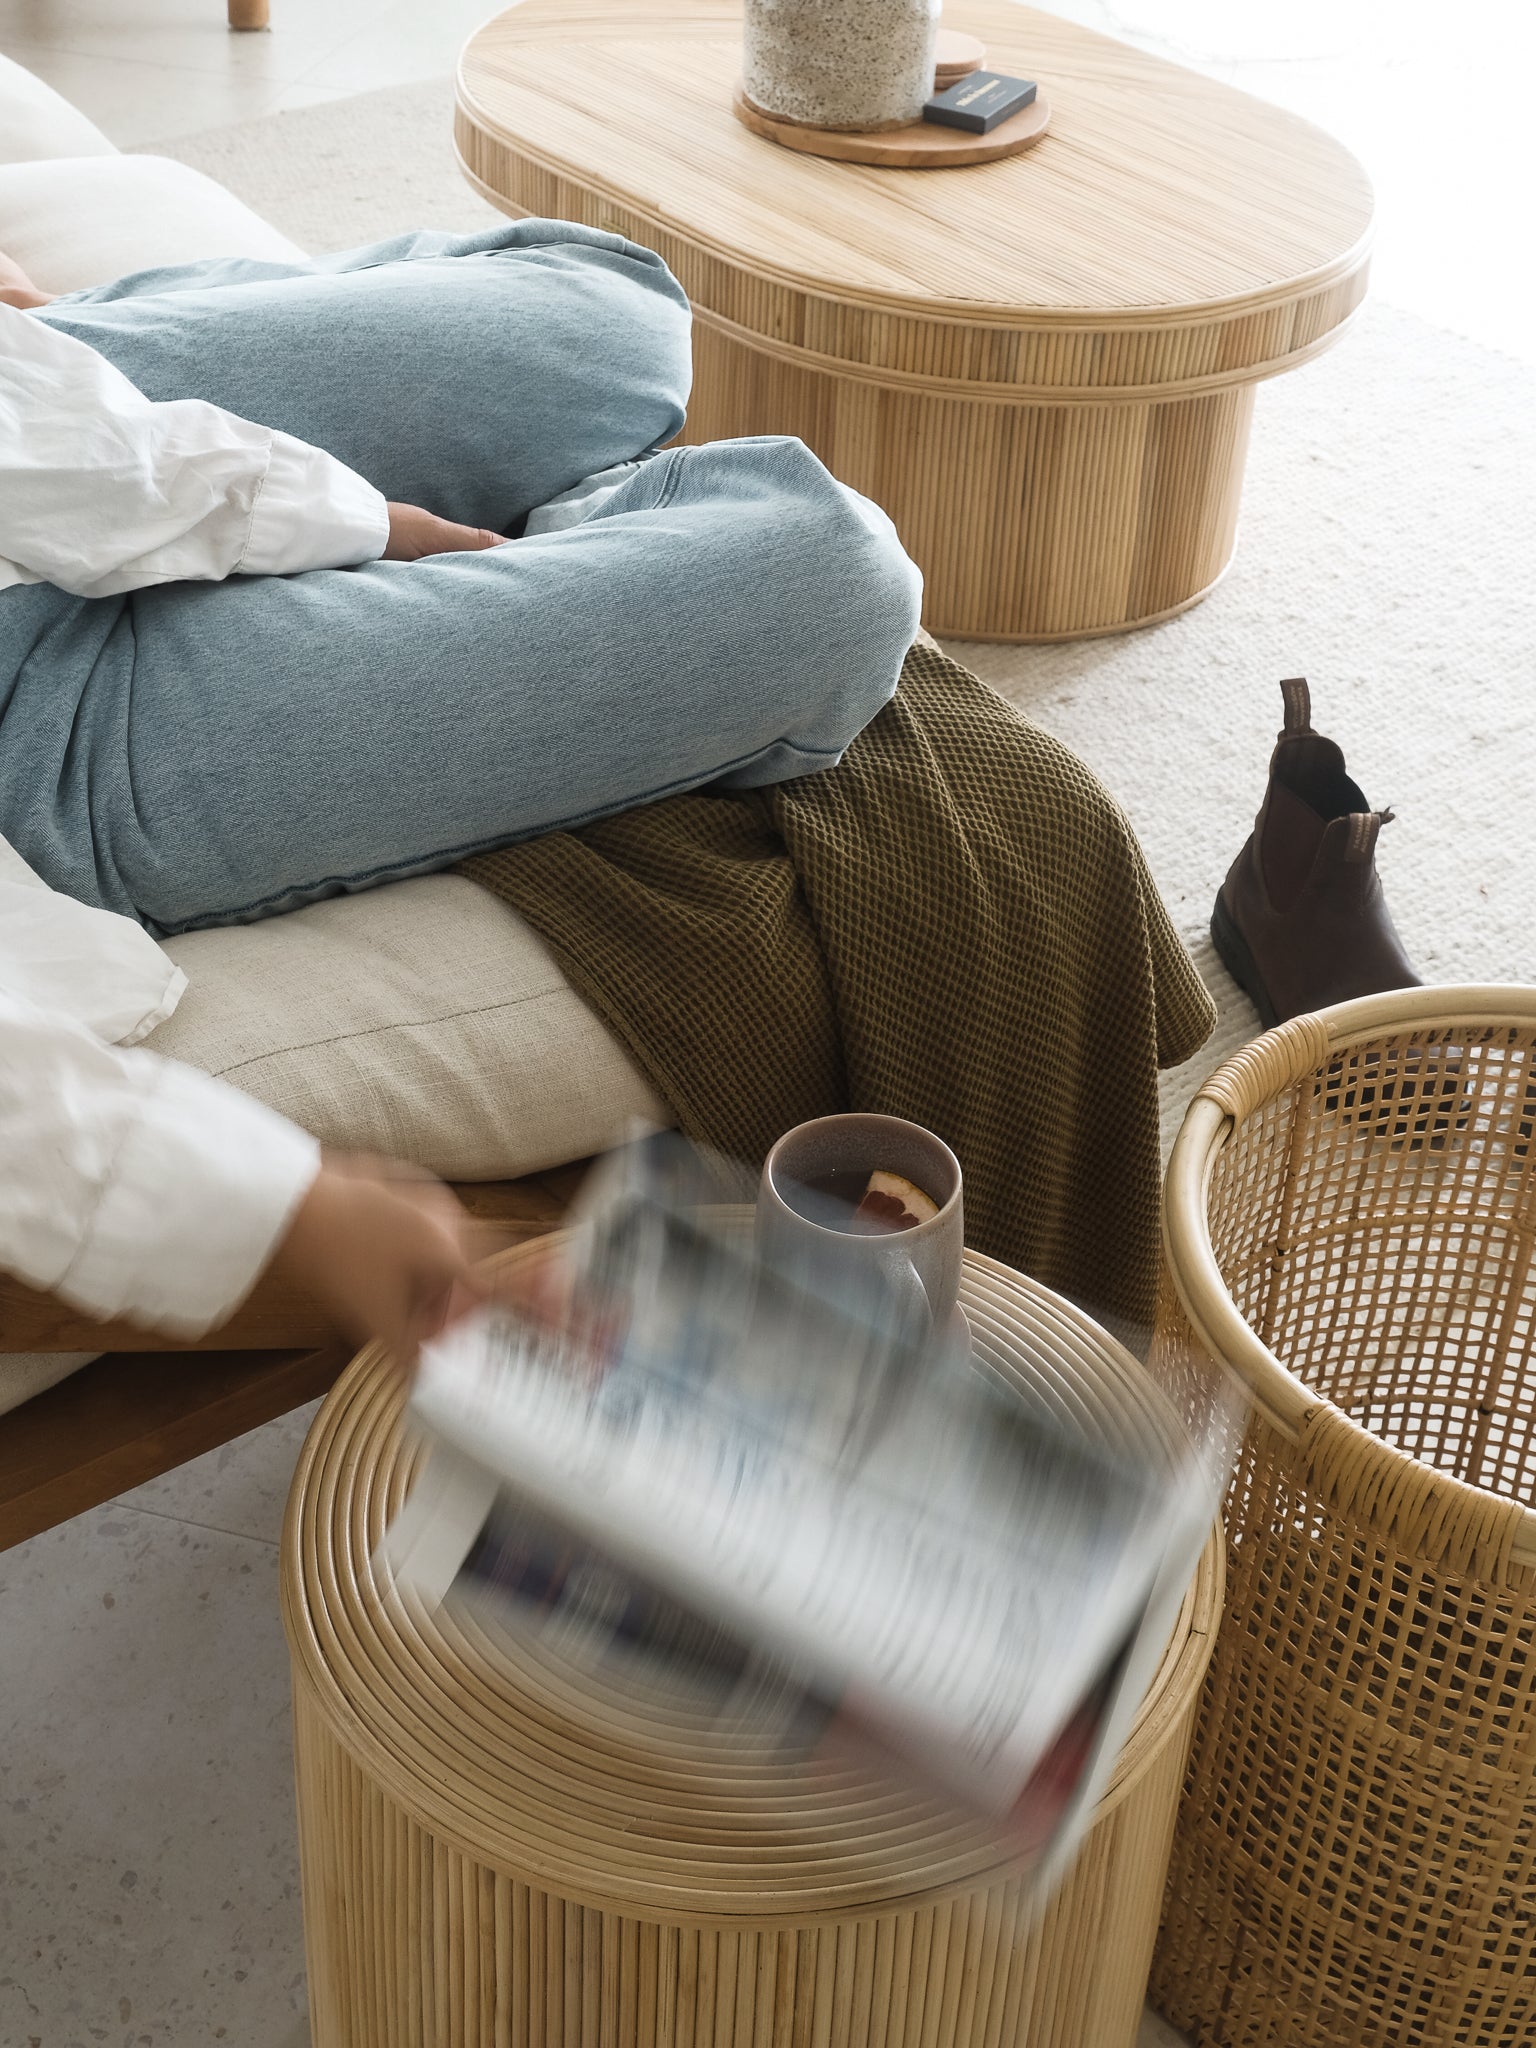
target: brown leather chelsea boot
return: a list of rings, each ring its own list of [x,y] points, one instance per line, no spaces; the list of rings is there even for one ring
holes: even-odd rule
[[[1396,934],[1375,867],[1376,838],[1392,812],[1372,810],[1358,785],[1347,774],[1342,749],[1312,729],[1309,686],[1304,678],[1284,680],[1285,722],[1272,755],[1268,786],[1255,826],[1217,894],[1210,930],[1219,957],[1256,1006],[1266,1029],[1293,1016],[1365,994],[1421,984]]]

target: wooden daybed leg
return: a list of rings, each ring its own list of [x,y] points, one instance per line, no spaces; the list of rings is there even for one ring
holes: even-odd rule
[[[106,1354],[0,1418],[0,1551],[251,1430],[326,1392],[349,1359],[351,1345],[333,1344],[307,1350]]]
[[[231,30],[242,31],[252,31],[266,29],[269,25],[269,0],[228,0],[228,24]]]

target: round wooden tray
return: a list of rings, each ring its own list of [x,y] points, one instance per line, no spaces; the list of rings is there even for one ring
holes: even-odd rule
[[[376,1349],[357,1358],[325,1402],[299,1460],[283,1536],[283,1607],[293,1663],[297,1774],[315,2048],[412,2038],[406,2015],[425,2007],[438,2048],[545,2048],[552,2040],[641,2040],[672,2048],[704,2038],[735,2048],[789,2033],[790,2013],[835,2000],[848,2025],[803,2039],[884,2042],[879,2019],[991,1973],[971,2024],[949,2020],[950,2048],[990,2042],[989,1999],[1040,2015],[1053,2048],[1131,2048],[1161,1901],[1162,1864],[1223,1577],[1214,1535],[1072,1872],[1041,1917],[995,1831],[838,1758],[802,1761],[715,1734],[676,1702],[645,1702],[537,1653],[509,1654],[468,1615],[422,1611],[374,1571],[379,1538],[409,1491],[420,1453],[401,1432],[402,1386]],[[1108,1439],[1173,1440],[1172,1413],[1143,1371],[1078,1311],[1004,1267],[968,1252],[961,1294],[978,1355],[1013,1377],[1027,1360],[1032,1386]],[[539,1257],[548,1238],[507,1256]]]
[[[738,84],[731,101],[736,117],[754,133],[797,152],[834,160],[896,168],[947,168],[988,163],[1018,154],[1040,140],[1050,124],[1050,104],[1042,90],[1032,103],[987,133],[979,134],[923,121],[897,129],[868,133],[823,129],[776,119],[756,107]]]

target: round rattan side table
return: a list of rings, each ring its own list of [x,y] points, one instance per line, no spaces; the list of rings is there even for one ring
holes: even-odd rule
[[[1074,1864],[1048,1909],[1032,1919],[992,1836],[835,1762],[812,1768],[709,1739],[677,1716],[639,1716],[631,1702],[529,1655],[512,1664],[466,1619],[409,1610],[375,1580],[371,1560],[387,1521],[409,1489],[417,1455],[401,1434],[401,1389],[383,1359],[365,1352],[338,1382],[311,1430],[294,1481],[283,1540],[283,1602],[293,1667],[296,1767],[314,2048],[851,2048],[1131,2048],[1141,2011],[1193,1714],[1221,1601],[1222,1567],[1213,1533],[1157,1673]],[[1107,1428],[1160,1428],[1147,1378],[1131,1361],[1107,1370],[1104,1339],[1073,1309],[1005,1268],[968,1253],[962,1296],[979,1353],[1007,1373],[1024,1353],[1051,1360],[1053,1398]]]
[[[1051,108],[1049,132],[1020,156],[963,168],[880,168],[795,153],[748,131],[731,110],[742,59],[738,0],[523,0],[472,35],[460,59],[455,142],[470,181],[505,212],[568,218],[620,233],[662,254],[695,307],[695,386],[685,440],[791,433],[889,512],[926,579],[925,622],[933,632],[1007,640],[1060,639],[1111,632],[1165,617],[1196,601],[1222,573],[1232,553],[1255,386],[1328,348],[1364,297],[1373,198],[1360,164],[1330,137],[1285,111],[1053,15],[1004,0],[951,0],[944,22],[981,40],[991,68],[1035,79]]]

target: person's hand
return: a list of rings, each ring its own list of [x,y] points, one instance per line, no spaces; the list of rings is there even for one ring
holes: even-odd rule
[[[407,1371],[413,1366],[420,1346],[477,1303],[518,1291],[518,1278],[493,1280],[476,1270],[476,1261],[498,1245],[497,1234],[474,1222],[444,1185],[389,1162],[329,1152],[269,1265],[269,1271],[310,1296],[349,1338],[381,1340]]]
[[[390,501],[387,505],[389,517],[389,537],[382,558],[391,561],[413,561],[446,553],[487,550],[506,544],[507,537],[487,530],[465,526],[440,518],[418,506]]]

